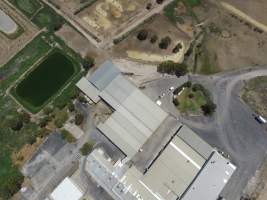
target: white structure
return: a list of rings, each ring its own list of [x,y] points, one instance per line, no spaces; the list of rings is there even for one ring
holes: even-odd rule
[[[82,191],[77,187],[69,177],[66,177],[55,189],[50,195],[50,199],[53,200],[80,200],[83,195]]]

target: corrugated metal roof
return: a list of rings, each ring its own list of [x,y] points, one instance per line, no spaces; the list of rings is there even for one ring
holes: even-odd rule
[[[183,125],[183,126],[178,133],[178,136],[181,138],[189,145],[194,149],[202,156],[206,159],[208,159],[211,154],[212,153],[214,149],[207,143],[203,140],[194,132],[189,128],[187,126]]]
[[[120,73],[119,69],[115,67],[113,63],[109,60],[107,60],[100,66],[98,68],[94,73],[90,76],[89,81],[96,87],[101,91],[105,89],[109,83],[115,79],[115,77],[119,75]]]
[[[106,121],[99,129],[115,144],[127,155],[128,159],[131,159],[138,151],[147,140],[153,133],[162,123],[166,118],[169,115],[165,112],[131,83],[127,80],[121,75],[117,75],[106,88],[99,94],[101,98],[111,106],[115,111]],[[111,128],[111,131],[107,130]],[[135,153],[132,151],[135,150]]]
[[[84,77],[82,77],[76,84],[77,87],[87,96],[95,103],[97,103],[100,99],[99,94],[99,90],[94,86]]]
[[[221,156],[218,152],[214,152],[214,153],[201,172],[193,183],[184,195],[182,199],[183,200],[194,200],[198,199],[213,200],[217,199],[220,193],[234,172],[236,168],[235,166],[231,164],[228,160]]]
[[[155,193],[159,193],[161,197],[166,200],[172,200],[176,199],[182,195],[183,193],[193,180],[205,162],[205,159],[202,157],[182,140],[178,137],[174,137],[173,139],[158,158],[145,175],[143,180],[145,184],[149,186]]]

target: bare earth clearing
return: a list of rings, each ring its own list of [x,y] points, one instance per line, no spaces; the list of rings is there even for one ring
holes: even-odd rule
[[[256,26],[249,24],[245,21],[237,16],[226,10],[218,4],[214,5],[209,3],[209,4],[198,7],[194,9],[195,12],[200,21],[205,23],[207,26],[212,25],[212,30],[208,28],[208,32],[205,38],[203,43],[204,49],[208,52],[210,63],[215,66],[221,71],[250,66],[263,65],[267,63],[267,58],[265,54],[267,51],[267,33],[261,32],[255,30]]]

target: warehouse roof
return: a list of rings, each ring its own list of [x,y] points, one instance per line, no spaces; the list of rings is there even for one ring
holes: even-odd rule
[[[98,68],[90,77],[89,80],[93,85],[101,91],[102,90],[118,75],[120,74],[120,73],[119,69],[115,67],[113,63],[109,60],[107,60],[100,66]]]
[[[198,199],[213,200],[217,199],[218,196],[228,181],[230,179],[236,168],[236,167],[223,157],[217,152],[215,151],[212,155],[208,162],[203,169],[197,178],[190,187],[185,194],[182,199],[185,200],[194,200]]]
[[[99,90],[93,85],[84,77],[82,77],[76,84],[77,87],[87,96],[95,103],[97,103],[100,99],[99,94]]]
[[[207,143],[203,140],[194,132],[189,128],[187,126],[183,126],[178,133],[178,136],[183,140],[189,145],[202,156],[206,159],[208,159],[212,152],[213,152],[213,148]]]
[[[206,160],[179,137],[175,136],[171,142],[167,146],[150,168],[148,170],[144,177],[143,182],[148,187],[154,192],[159,194],[162,199],[169,200],[174,200],[181,196],[186,189],[190,184],[198,173],[204,164]]]
[[[104,123],[99,125],[98,128],[112,141],[130,158],[135,155],[142,146],[146,141],[156,130],[160,126],[167,116],[167,114],[159,107],[127,80],[120,75],[119,74],[100,94],[101,98],[103,99],[116,110]]]
[[[79,188],[74,184],[70,178],[66,177],[57,187],[51,194],[50,196],[52,200],[80,200],[83,195]]]

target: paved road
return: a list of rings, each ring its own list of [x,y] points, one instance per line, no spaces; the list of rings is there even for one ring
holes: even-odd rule
[[[264,126],[257,123],[252,116],[253,111],[240,100],[239,93],[242,86],[242,81],[247,80],[262,75],[267,75],[267,67],[261,67],[253,69],[245,69],[237,71],[229,72],[208,77],[206,76],[192,76],[188,78],[195,82],[199,82],[201,83],[210,90],[218,107],[216,112],[212,118],[198,117],[182,117],[173,106],[170,99],[163,102],[162,108],[179,118],[185,124],[186,124],[198,133],[202,138],[215,147],[227,153],[231,156],[233,162],[238,168],[236,172],[222,193],[226,198],[228,200],[235,200],[239,199],[249,179],[254,175],[256,170],[266,158],[267,146],[267,134],[264,130]],[[153,84],[157,87],[167,85],[174,80],[172,79],[166,81],[163,85],[160,80]],[[154,93],[150,92],[146,93],[149,95],[154,94],[150,97],[154,98],[156,93],[161,94],[161,90],[155,88]],[[166,98],[171,98],[171,96],[167,96]]]

